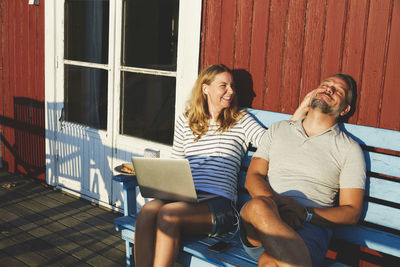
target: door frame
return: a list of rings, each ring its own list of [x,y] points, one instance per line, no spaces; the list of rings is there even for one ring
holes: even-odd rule
[[[64,1],[46,1],[45,8],[45,92],[46,148],[46,184],[58,186],[57,162],[58,158],[57,143],[57,134],[60,130],[60,119],[64,96],[56,88],[64,88],[64,62],[63,58],[64,48],[64,23]],[[178,53],[177,60],[176,83],[175,117],[183,111],[185,104],[198,73],[199,64],[202,0],[180,0],[179,16]],[[116,78],[120,72],[115,66],[119,66],[121,41],[119,37],[121,32],[121,23],[116,21],[121,12],[122,0],[110,1],[110,40],[114,38],[115,42],[109,41],[111,55],[108,56],[114,60],[109,62],[109,85],[108,102],[114,106],[108,106],[108,119],[107,132],[99,131],[95,133],[109,140],[113,151],[127,143],[134,143],[136,152],[143,151],[144,147],[155,147],[160,149],[162,154],[168,156],[171,150],[171,146],[160,144],[125,136],[119,135],[119,116],[120,78]],[[113,155],[111,166],[111,170],[117,162]],[[112,184],[109,194],[113,193]]]

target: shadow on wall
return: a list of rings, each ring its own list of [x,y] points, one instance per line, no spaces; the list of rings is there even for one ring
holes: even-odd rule
[[[8,168],[13,164],[15,173],[28,175],[44,181],[45,179],[45,127],[44,102],[35,100],[30,98],[20,97],[14,97],[13,101],[14,113],[14,118],[9,118],[1,115],[1,142],[5,152],[7,149],[13,158],[8,158],[2,155],[2,163],[3,167]],[[14,137],[14,141],[11,141],[12,134]]]
[[[238,103],[240,107],[249,108],[252,106],[253,99],[254,99],[256,95],[254,91],[253,84],[253,80],[251,74],[247,71],[243,69],[235,69],[237,70],[233,70],[233,74],[235,82],[236,89],[237,91]]]
[[[46,164],[46,182],[51,185],[59,186],[74,192],[78,194],[82,197],[97,201],[104,204],[117,205],[121,205],[116,203],[123,199],[122,190],[122,185],[117,182],[112,182],[113,169],[113,164],[130,160],[131,156],[141,156],[134,153],[127,148],[114,150],[110,145],[104,143],[104,135],[101,130],[94,129],[84,125],[64,120],[63,102],[46,102],[46,113],[47,117],[46,126],[46,152],[44,152]]]

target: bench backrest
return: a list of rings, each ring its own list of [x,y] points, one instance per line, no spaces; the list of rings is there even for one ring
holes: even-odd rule
[[[367,168],[367,181],[365,193],[365,199],[362,216],[358,225],[338,227],[335,231],[335,238],[343,239],[349,242],[376,250],[381,252],[400,257],[400,155],[400,132],[396,131],[344,123],[339,126],[344,131],[356,141],[360,144],[364,152]],[[292,115],[253,109],[248,110],[261,124],[268,128],[273,123],[282,120],[287,120]],[[247,192],[244,188],[244,184],[247,168],[254,152],[249,150],[247,155],[243,162],[239,183],[239,205],[242,204],[250,198]]]

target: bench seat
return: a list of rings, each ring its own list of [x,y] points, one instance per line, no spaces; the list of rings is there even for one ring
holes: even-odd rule
[[[374,255],[366,257],[376,265],[395,266],[400,266],[400,150],[400,132],[389,130],[350,124],[341,124],[340,128],[360,144],[364,152],[367,168],[367,181],[365,193],[365,200],[362,215],[358,225],[336,227],[331,244],[334,253],[328,253],[323,266],[357,266],[358,259],[353,259],[361,254],[353,251],[365,248],[374,251]],[[216,238],[205,237],[200,239],[182,240],[181,251],[177,261],[185,266],[257,266],[257,263],[246,254],[236,233]],[[123,183],[124,216],[114,220],[116,230],[121,232],[121,236],[126,242],[127,267],[133,265],[134,224],[136,217],[136,207],[137,183],[134,176],[116,175],[112,180]],[[256,149],[250,147],[242,163],[238,186],[238,209],[251,198],[244,187],[247,168]],[[279,120],[289,119],[290,115],[286,114],[253,109],[249,109],[250,113],[262,124],[266,127]],[[209,252],[208,247],[222,239],[231,243],[232,247],[222,253]]]

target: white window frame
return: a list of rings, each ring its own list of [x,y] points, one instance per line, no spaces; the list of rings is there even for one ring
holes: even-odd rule
[[[163,74],[161,75],[176,77],[175,118],[183,111],[198,73],[200,46],[201,16],[202,0],[180,0],[179,5],[178,47],[177,62],[177,68],[176,72],[155,70],[127,67],[121,67],[121,70],[133,70],[136,72],[150,74]],[[143,153],[144,149],[148,147],[160,149],[162,155],[168,157],[171,153],[171,146],[135,137],[119,134],[119,131],[116,130],[113,146],[117,148],[123,146],[123,144],[135,144],[134,148],[131,148],[132,153],[139,154]],[[115,93],[114,118],[116,118],[114,122],[114,129],[118,129],[120,124],[120,75],[116,74],[114,88],[116,88]],[[117,41],[115,46],[121,48],[121,23],[116,23],[117,27],[116,31],[116,39]],[[122,18],[122,6],[116,5],[116,18]],[[115,66],[119,66],[121,61],[121,52],[119,51],[115,57]],[[117,2],[122,5],[122,1]]]
[[[72,63],[63,60],[64,46],[64,38],[62,30],[64,18],[64,1],[46,1],[45,8],[45,99],[46,119],[46,182],[52,185],[56,183],[55,164],[56,153],[55,148],[56,131],[59,126],[58,119],[61,114],[57,104],[63,102],[63,96],[57,95],[56,90],[59,86],[64,86],[62,79],[64,70],[63,63]],[[178,54],[177,58],[176,83],[175,117],[183,111],[198,73],[200,48],[202,0],[179,0]],[[108,108],[108,120],[107,133],[112,128],[113,141],[112,146],[116,148],[124,143],[135,143],[135,153],[143,152],[144,147],[152,147],[159,148],[164,155],[168,155],[171,150],[171,146],[119,134],[120,72],[116,66],[120,66],[121,44],[121,22],[115,21],[122,16],[122,0],[110,0],[110,25],[116,25],[109,28],[110,34],[109,38],[116,41],[109,42],[114,54],[109,56],[114,61],[109,61],[108,67],[110,72],[109,83],[114,83],[112,92],[109,92],[109,104],[112,100],[114,104],[113,109]],[[104,130],[96,133],[104,136]]]

